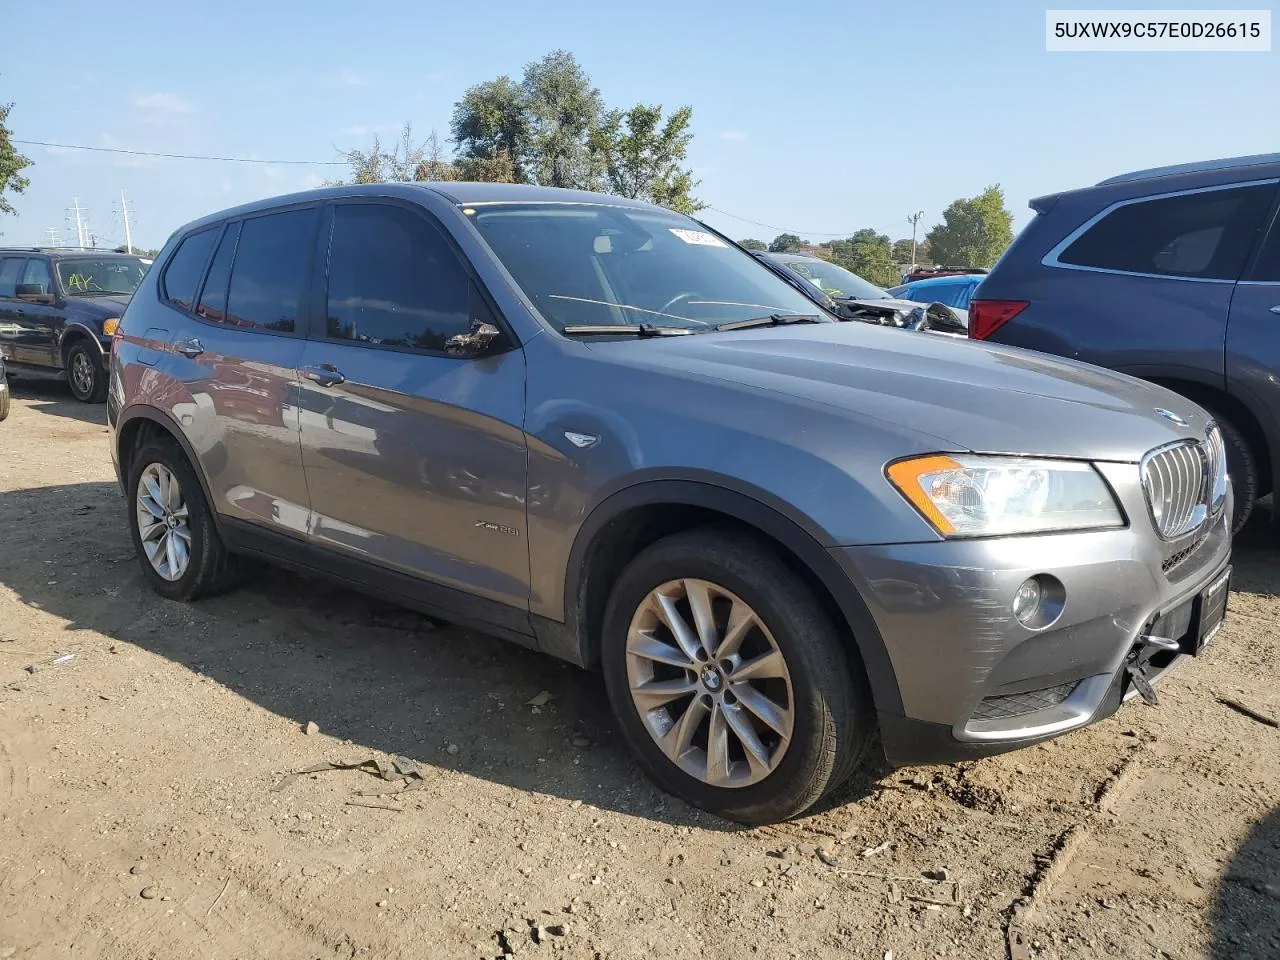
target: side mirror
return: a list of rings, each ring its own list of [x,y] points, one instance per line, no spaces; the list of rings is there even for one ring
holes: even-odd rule
[[[473,319],[471,330],[466,333],[456,335],[447,339],[445,343],[446,350],[450,355],[461,356],[477,356],[481,354],[500,337],[500,329],[493,324]]]
[[[925,308],[923,321],[917,329],[929,329],[952,333],[967,334],[968,328],[967,319],[960,311],[939,302],[933,302]]]
[[[52,294],[46,293],[42,284],[16,284],[15,295],[18,299],[30,302],[45,304],[53,304],[56,298]]]

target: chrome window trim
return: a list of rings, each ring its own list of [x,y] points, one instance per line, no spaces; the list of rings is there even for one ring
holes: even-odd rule
[[[1165,199],[1242,188],[1280,184],[1280,177],[1246,181],[1139,196],[1114,202],[1097,213],[1071,232],[1044,255],[1040,261],[1042,265],[1059,269],[1187,282],[1218,284],[1235,284],[1238,280],[1217,278],[1180,276],[1172,274],[1152,273],[1067,263],[1062,262],[1059,258],[1075,241],[1104,218],[1122,207]]]

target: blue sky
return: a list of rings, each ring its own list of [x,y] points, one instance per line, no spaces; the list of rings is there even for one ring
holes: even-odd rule
[[[755,2],[535,3],[494,0],[484,4],[382,3],[368,16],[350,2],[182,4],[136,6],[63,1],[54,32],[40,37],[7,29],[0,38],[0,101],[16,101],[9,123],[16,138],[151,150],[279,159],[336,160],[338,148],[366,147],[375,131],[391,135],[407,120],[424,136],[434,128],[446,137],[453,103],[468,85],[505,73],[518,77],[525,63],[559,47],[575,53],[611,107],[644,102],[693,106],[695,135],[690,154],[702,201],[763,227],[709,211],[707,221],[737,237],[769,239],[783,227],[819,241],[870,225],[896,238],[910,235],[907,214],[923,209],[926,230],[951,200],[1001,182],[1019,227],[1028,218],[1027,199],[1139,167],[1280,149],[1280,113],[1271,102],[1280,85],[1280,54],[1051,54],[1044,51],[1044,5],[1022,2]],[[34,161],[28,193],[14,199],[18,217],[0,217],[2,243],[44,242],[49,226],[74,239],[66,211],[77,196],[102,242],[121,242],[120,191],[127,190],[138,244],[156,246],[188,219],[244,201],[312,186],[344,168],[150,159],[22,147]]]

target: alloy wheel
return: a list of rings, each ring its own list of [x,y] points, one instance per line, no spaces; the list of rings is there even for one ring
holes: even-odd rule
[[[94,384],[94,373],[89,356],[82,350],[75,350],[71,359],[71,378],[77,394],[87,396],[92,393]]]
[[[725,588],[706,580],[682,579],[665,582],[646,595],[631,618],[626,645],[626,668],[632,702],[650,735],[669,760],[686,773],[711,786],[737,788],[757,783],[774,771],[789,748],[795,720],[794,694],[785,658],[767,626],[751,606]]]
[[[192,538],[188,510],[178,479],[170,469],[159,463],[152,463],[141,473],[136,494],[136,510],[138,529],[143,549],[154,570],[165,580],[176,581],[184,575],[190,564]]]

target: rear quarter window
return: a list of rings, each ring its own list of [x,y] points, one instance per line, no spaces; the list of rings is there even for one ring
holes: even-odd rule
[[[211,228],[190,235],[183,240],[169,262],[162,277],[162,286],[164,298],[173,305],[185,311],[190,311],[194,305],[197,291],[218,233]]]
[[[1277,189],[1273,183],[1177,194],[1124,202],[1108,211],[1057,254],[1057,263],[1120,272],[1200,279],[1237,280],[1256,241],[1264,218]]]

